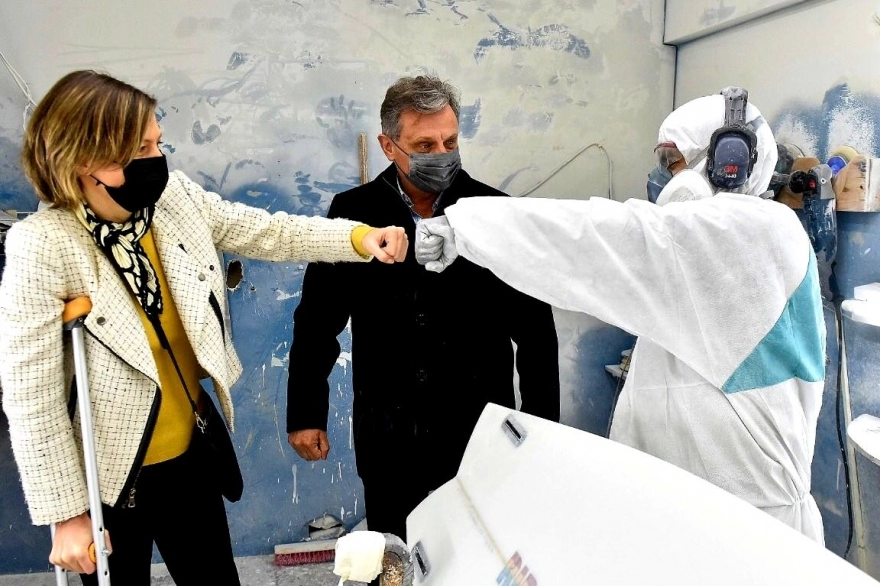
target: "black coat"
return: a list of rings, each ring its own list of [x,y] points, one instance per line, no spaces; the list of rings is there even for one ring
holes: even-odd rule
[[[440,274],[427,271],[414,258],[415,223],[397,188],[396,168],[393,164],[373,181],[334,196],[327,217],[355,220],[376,227],[392,225],[405,227],[410,243],[405,262],[390,265],[374,260],[368,263],[311,263],[306,270],[300,302],[295,312],[288,385],[288,432],[304,429],[326,429],[328,413],[328,377],[341,351],[337,338],[351,317],[354,443],[358,474],[365,480],[411,458],[423,463],[418,474],[430,477],[428,484],[435,488],[455,475],[466,444],[487,401],[513,408],[515,402],[513,341],[517,345],[516,357],[523,411],[558,422],[559,416],[558,344],[551,307],[507,286],[487,270],[461,257]],[[459,172],[450,188],[444,192],[436,216],[460,197],[506,195]],[[413,472],[404,468],[404,478]]]

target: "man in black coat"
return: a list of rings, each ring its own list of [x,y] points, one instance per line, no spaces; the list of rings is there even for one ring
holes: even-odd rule
[[[487,402],[515,407],[514,366],[518,375],[522,411],[558,422],[560,412],[557,335],[550,307],[507,286],[489,271],[461,258],[441,274],[426,271],[409,251],[404,262],[390,265],[378,262],[337,264],[311,263],[305,272],[301,301],[295,312],[288,382],[288,440],[300,456],[309,461],[326,459],[329,447],[326,433],[329,401],[328,377],[341,351],[337,338],[351,318],[353,390],[353,432],[357,469],[362,482],[369,529],[406,538],[405,518],[428,494],[455,475],[471,432]],[[389,88],[381,108],[382,133],[378,138],[383,151],[392,164],[373,181],[335,196],[327,217],[346,218],[370,225],[404,226],[411,241],[415,241],[416,220],[440,215],[461,197],[506,195],[473,179],[461,169],[458,147],[458,101],[456,89],[434,77],[402,78]],[[389,345],[370,343],[379,337],[394,342]]]

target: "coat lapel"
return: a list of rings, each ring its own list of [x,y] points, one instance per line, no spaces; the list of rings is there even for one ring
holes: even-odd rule
[[[97,259],[97,288],[92,295],[92,310],[85,322],[88,330],[123,360],[159,384],[155,360],[134,300],[125,283],[119,276],[108,259],[96,249]],[[157,207],[153,222],[153,235],[162,266],[170,291],[163,291],[164,299],[172,298],[178,310],[184,329],[194,348],[198,347],[204,324],[210,285],[208,281],[199,279],[200,266],[188,253],[183,231],[161,207]]]
[[[160,205],[156,210],[153,222],[153,235],[162,264],[163,271],[171,291],[167,292],[173,299],[185,331],[193,347],[197,348],[201,337],[206,318],[205,314],[210,286],[209,282],[201,270],[199,263],[192,255],[195,244],[186,242],[185,233],[169,214]]]
[[[92,294],[92,309],[85,322],[88,331],[127,363],[149,377],[158,384],[158,373],[152,352],[133,298],[125,283],[108,259],[95,248],[97,256],[97,288]]]

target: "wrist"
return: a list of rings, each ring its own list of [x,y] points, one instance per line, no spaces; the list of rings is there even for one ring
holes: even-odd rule
[[[356,252],[363,258],[369,258],[371,255],[364,246],[364,240],[367,234],[375,228],[367,225],[358,225],[351,231],[351,243]]]
[[[67,519],[55,523],[56,528],[68,526],[78,525],[84,523],[90,524],[91,520],[87,512],[83,512],[83,513]]]

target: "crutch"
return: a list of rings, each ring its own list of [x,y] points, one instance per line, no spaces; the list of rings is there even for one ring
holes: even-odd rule
[[[98,480],[96,456],[84,343],[83,326],[85,318],[91,310],[90,298],[80,297],[65,303],[63,315],[63,329],[70,332],[71,337],[77,386],[77,399],[81,422],[82,439],[93,541],[89,549],[90,559],[97,564],[98,583],[102,586],[110,586],[109,561],[109,552],[106,546],[102,509]],[[69,584],[66,570],[56,565],[55,570],[57,586],[65,586]],[[51,533],[54,541],[55,525],[51,524]]]

